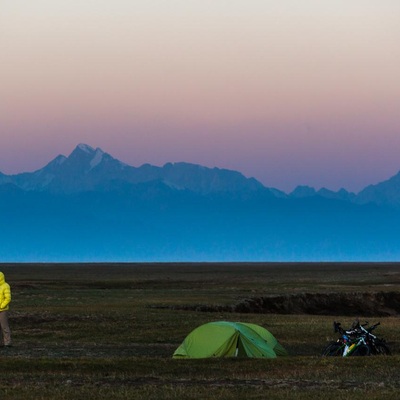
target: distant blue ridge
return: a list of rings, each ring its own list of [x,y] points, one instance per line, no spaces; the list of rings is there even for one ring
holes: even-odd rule
[[[317,190],[307,187],[299,187],[289,194],[264,186],[254,178],[246,178],[240,172],[185,163],[169,163],[160,168],[146,164],[137,168],[124,164],[98,148],[80,143],[68,157],[58,156],[43,168],[33,172],[14,175],[0,174],[0,262],[159,261],[400,261],[399,231],[400,221],[400,178],[399,174],[382,183],[369,186],[356,195],[343,190],[336,192],[325,189]]]

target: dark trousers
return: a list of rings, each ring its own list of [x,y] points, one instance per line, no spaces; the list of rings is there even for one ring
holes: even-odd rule
[[[11,344],[11,332],[9,326],[8,319],[8,315],[7,311],[4,311],[0,312],[0,325],[2,333],[4,345],[7,346]]]

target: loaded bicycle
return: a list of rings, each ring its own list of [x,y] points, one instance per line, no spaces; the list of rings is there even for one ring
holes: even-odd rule
[[[362,325],[357,320],[350,329],[345,330],[341,327],[341,323],[335,321],[333,325],[335,333],[339,333],[340,337],[335,342],[331,342],[322,352],[322,356],[343,356],[341,357],[358,356],[381,355],[389,355],[390,351],[384,339],[379,338],[371,333],[376,327],[380,325],[380,322],[374,325],[368,327],[369,323],[367,322]]]

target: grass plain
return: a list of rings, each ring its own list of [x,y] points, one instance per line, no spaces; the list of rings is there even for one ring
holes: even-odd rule
[[[358,317],[363,321],[362,314],[353,317],[316,315],[247,314],[174,310],[173,307],[185,305],[234,305],[246,298],[276,294],[307,293],[400,291],[400,265],[392,263],[248,263],[161,264],[1,264],[0,268],[12,288],[13,299],[9,315],[14,347],[0,350],[0,397],[10,399],[250,399],[288,399],[348,399],[398,399],[400,395],[400,320],[398,316],[369,318],[370,323],[382,322],[375,333],[386,338],[394,355],[345,358],[321,358],[320,353],[328,342],[336,338],[332,330],[332,320],[340,320],[345,327]],[[200,324],[216,320],[230,320],[256,323],[269,329],[289,352],[290,356],[274,359],[228,359],[172,360],[172,354],[188,333]]]

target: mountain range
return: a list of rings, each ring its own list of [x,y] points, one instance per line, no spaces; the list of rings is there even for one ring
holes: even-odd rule
[[[100,149],[80,143],[68,157],[60,154],[40,170],[13,175],[0,174],[0,261],[20,262],[35,261],[216,261],[352,261],[400,260],[399,234],[400,210],[400,173],[381,183],[369,186],[356,194],[342,189],[336,192],[323,188],[319,190],[306,186],[300,186],[290,193],[267,187],[254,178],[248,178],[236,171],[202,166],[188,163],[168,163],[161,167],[145,164],[139,167],[129,166]]]
[[[14,175],[0,175],[0,185],[7,183],[12,184],[23,190],[67,194],[97,190],[106,190],[113,187],[159,181],[171,188],[178,190],[188,190],[199,194],[268,191],[264,186],[253,178],[248,179],[238,172],[215,168],[211,169],[197,165],[185,163],[169,163],[160,168],[146,163],[138,168],[133,167],[121,162],[99,148],[95,149],[85,144],[79,144],[71,154],[67,157],[59,155],[44,167],[34,172]]]

